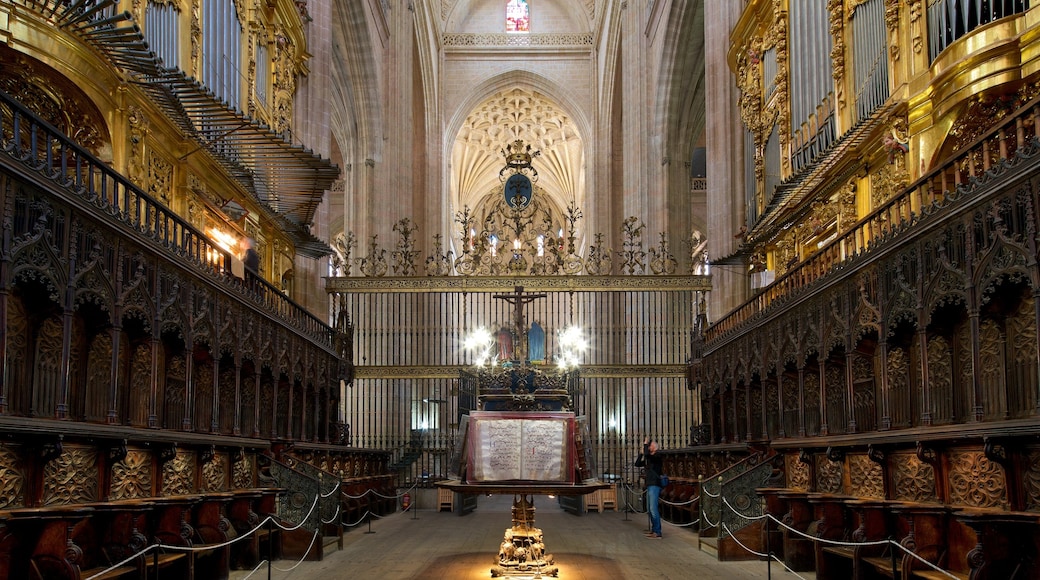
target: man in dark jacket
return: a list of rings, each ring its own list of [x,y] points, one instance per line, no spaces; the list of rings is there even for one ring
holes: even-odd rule
[[[659,444],[648,437],[643,441],[643,451],[638,457],[635,463],[636,467],[645,467],[645,481],[647,496],[647,503],[651,524],[651,530],[645,535],[651,539],[658,539],[662,538],[659,507],[658,503],[661,491],[660,478],[663,468],[663,458],[657,454]]]

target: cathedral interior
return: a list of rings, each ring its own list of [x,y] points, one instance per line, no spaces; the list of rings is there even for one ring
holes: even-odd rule
[[[1040,8],[1022,0],[0,0],[0,579],[229,578],[264,561],[320,559],[364,522],[402,512],[408,501],[442,501],[464,518],[483,492],[518,494],[495,575],[531,577],[524,554],[554,570],[524,493],[553,493],[562,509],[577,514],[642,497],[643,473],[634,464],[645,438],[658,442],[671,483],[661,491],[660,514],[717,561],[773,559],[789,571],[819,578],[1040,578]],[[564,455],[505,472],[495,445],[522,437],[560,442]],[[518,430],[495,440],[491,416]]]

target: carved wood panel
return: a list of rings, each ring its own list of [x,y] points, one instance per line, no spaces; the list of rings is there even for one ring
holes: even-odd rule
[[[99,477],[97,466],[97,451],[92,447],[65,445],[60,455],[47,463],[43,470],[43,487],[42,502],[43,506],[82,503],[98,501]]]
[[[195,492],[195,453],[192,451],[179,449],[174,458],[164,464],[162,470],[162,495],[180,495],[191,494]]]
[[[800,461],[797,453],[789,453],[784,455],[785,469],[787,480],[787,487],[793,489],[801,491],[810,491],[810,476],[809,465]]]
[[[1040,511],[1040,448],[1032,447],[1025,452],[1024,472],[1023,483],[1025,499],[1025,509],[1031,511]]]
[[[202,476],[200,480],[200,491],[213,492],[226,491],[228,486],[228,456],[226,452],[216,452],[211,460],[202,464]]]
[[[817,491],[825,493],[843,493],[843,462],[839,461],[838,462],[832,461],[824,454],[818,454],[815,456],[816,468]]]
[[[849,454],[848,459],[850,486],[850,494],[857,496],[881,499],[885,499],[884,478],[884,472],[882,465],[872,460],[866,454]]]
[[[935,472],[931,465],[919,459],[915,454],[903,453],[891,455],[891,486],[893,498],[899,500],[917,502],[938,502],[935,485]]]
[[[20,446],[3,443],[0,447],[0,509],[8,509],[24,507],[27,479],[24,464],[21,459]]]
[[[232,486],[236,489],[242,489],[253,488],[255,485],[254,480],[253,467],[254,457],[250,454],[244,454],[240,460],[233,463],[232,476]]]
[[[150,451],[139,449],[130,449],[122,460],[112,465],[110,497],[113,501],[148,497],[152,497],[152,459]]]
[[[1006,507],[1007,501],[1004,470],[1000,465],[988,459],[982,451],[968,450],[953,450],[948,454],[949,466],[949,504],[973,507]]]

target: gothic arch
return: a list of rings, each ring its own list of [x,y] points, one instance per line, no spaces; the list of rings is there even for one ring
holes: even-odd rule
[[[459,103],[449,120],[443,136],[442,146],[447,158],[451,158],[455,143],[471,115],[492,98],[510,91],[521,91],[530,97],[537,96],[547,105],[556,107],[569,121],[576,133],[574,137],[580,142],[580,148],[576,153],[580,155],[580,161],[569,163],[571,170],[568,182],[562,182],[569,175],[561,175],[561,188],[578,190],[556,192],[560,197],[555,205],[565,207],[572,199],[580,207],[585,206],[589,181],[588,162],[593,131],[585,112],[576,99],[567,89],[544,77],[528,71],[510,71],[487,79],[474,88],[466,99]],[[461,202],[462,194],[451,187],[453,173],[459,169],[446,164],[444,168],[444,194],[443,205],[458,210],[456,196]],[[585,232],[593,231],[586,223],[581,229]],[[532,143],[533,147],[540,148],[539,143]],[[548,158],[543,150],[543,160]],[[557,165],[568,163],[560,160]]]

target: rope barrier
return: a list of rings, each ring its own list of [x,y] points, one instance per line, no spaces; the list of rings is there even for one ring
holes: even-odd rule
[[[109,567],[85,579],[90,580],[101,577],[118,568],[146,555],[154,549],[159,549],[186,552],[196,552],[213,550],[229,546],[237,542],[242,541],[251,536],[258,530],[266,525],[268,521],[272,521],[276,526],[285,531],[293,531],[300,528],[307,522],[321,498],[329,498],[339,487],[339,483],[329,494],[317,494],[306,516],[297,524],[290,526],[286,526],[270,515],[252,529],[230,540],[216,544],[207,544],[199,547],[170,545],[159,542],[147,546],[140,551]],[[333,522],[338,516],[342,505],[337,505],[337,515],[329,521],[319,518],[325,525]]]
[[[259,562],[242,580],[247,580],[262,566],[269,562],[265,559]]]
[[[272,568],[281,572],[290,572],[296,569],[304,561],[311,550],[320,533],[320,530],[316,530],[310,544],[304,554],[298,562],[291,567],[287,569],[283,569],[272,565]]]
[[[385,499],[399,499],[419,486],[419,482],[417,480],[410,488],[394,496],[385,496],[371,488],[367,490],[359,496],[353,496],[344,492],[343,497],[350,499],[360,499],[370,494],[378,496]]]
[[[746,551],[761,558],[768,558],[769,554],[756,551],[741,543],[724,522],[722,524],[722,529],[735,543]]]
[[[322,518],[321,520],[322,524],[331,524],[337,520],[342,508],[342,504],[337,504],[336,512],[331,519],[327,521]]]
[[[350,528],[354,527],[362,523],[371,513],[370,511],[366,511],[360,518],[357,522],[350,524],[345,523],[341,522],[345,527]]]
[[[336,486],[329,492],[326,494],[321,494],[321,498],[328,498],[339,490],[342,484],[342,482],[337,482]]]
[[[700,520],[700,518],[691,522],[684,524],[678,524],[670,522],[662,518],[661,521],[666,524],[670,526],[680,528],[692,526],[697,524]]]
[[[659,501],[672,506],[681,506],[688,505],[700,500],[700,495],[696,496],[696,497],[689,500],[685,502],[673,502],[663,499],[659,499]]]
[[[767,518],[786,529],[814,542],[819,542],[827,544],[849,547],[865,547],[885,545],[889,544],[901,550],[906,554],[912,557],[933,570],[949,578],[957,580],[957,576],[941,568],[899,543],[891,539],[863,542],[848,542],[828,539],[810,535],[794,528],[785,523],[771,514],[767,513],[760,516],[746,516],[729,503],[728,498],[722,497],[723,504],[738,516],[746,520],[753,521]],[[702,517],[713,527],[707,515],[702,513]],[[723,521],[723,528],[733,537]],[[739,544],[741,543],[734,537],[734,541]],[[706,494],[706,490],[701,490]],[[751,550],[747,551],[755,553]]]

